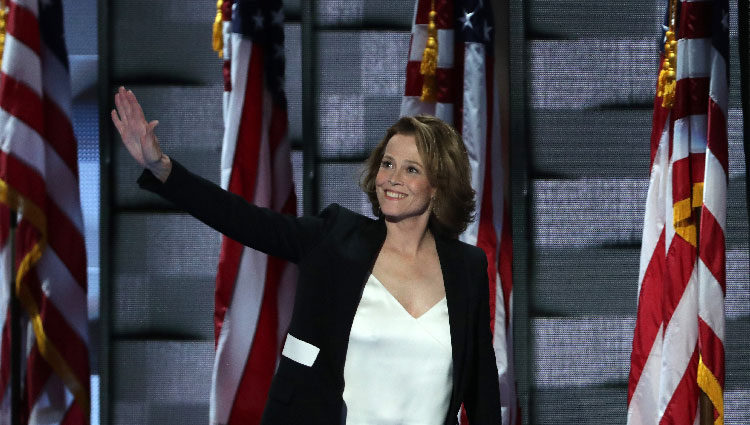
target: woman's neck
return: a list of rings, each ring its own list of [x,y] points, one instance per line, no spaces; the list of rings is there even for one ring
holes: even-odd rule
[[[390,221],[386,218],[386,227],[387,231],[384,246],[385,249],[394,250],[402,255],[414,257],[425,247],[433,243],[434,239],[428,228],[428,217],[420,217],[422,216],[396,222]]]

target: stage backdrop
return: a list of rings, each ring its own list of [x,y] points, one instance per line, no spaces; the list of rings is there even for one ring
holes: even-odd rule
[[[640,0],[623,3],[597,1],[512,0],[495,5],[509,22],[510,121],[513,202],[516,368],[523,419],[526,424],[625,424],[628,369],[636,307],[639,250],[649,171],[649,139],[664,3]],[[218,183],[222,129],[221,108],[222,85],[221,62],[211,50],[211,26],[215,12],[214,1],[101,0],[99,60],[102,174],[102,268],[100,370],[102,377],[102,422],[116,424],[206,424],[213,353],[213,294],[220,235],[135,186],[140,171],[119,144],[107,119],[115,87],[124,84],[136,92],[149,118],[161,120],[157,132],[166,152],[196,172]],[[370,210],[356,183],[362,160],[398,115],[403,89],[414,0],[316,0],[312,42],[302,38],[301,1],[286,1],[286,87],[299,211],[303,211],[302,182],[303,142],[318,147],[308,158],[316,172],[309,181],[319,196],[307,210],[317,210],[334,201],[365,214]],[[731,92],[729,116],[730,157],[727,229],[726,424],[750,424],[750,368],[750,292],[744,160],[742,149],[737,51],[736,12],[731,10]],[[303,112],[302,57],[312,59],[311,83],[303,88],[313,103]],[[303,115],[315,123],[316,131],[302,136]]]

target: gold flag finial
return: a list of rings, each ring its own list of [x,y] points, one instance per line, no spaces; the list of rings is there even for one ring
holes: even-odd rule
[[[437,99],[436,76],[437,69],[438,51],[437,26],[436,22],[437,14],[434,0],[432,0],[428,26],[428,37],[424,51],[420,68],[420,72],[423,76],[422,93],[420,99],[427,102],[433,102]]]
[[[665,44],[664,48],[665,54],[664,60],[658,77],[657,96],[662,98],[662,107],[667,108],[671,108],[674,102],[676,87],[676,69],[677,51],[676,28],[676,9],[677,7],[676,0],[670,0],[668,21],[669,27],[665,34]]]
[[[216,8],[217,10],[213,26],[213,34],[212,45],[213,49],[218,53],[219,58],[223,58],[223,15],[222,10],[223,0],[217,0]]]

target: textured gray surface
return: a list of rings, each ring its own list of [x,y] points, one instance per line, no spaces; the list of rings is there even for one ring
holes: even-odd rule
[[[112,368],[112,423],[125,425],[138,424],[204,424],[208,422],[208,406],[213,358],[213,342],[139,340],[141,341],[116,341],[111,347],[112,360],[116,367]]]
[[[215,276],[221,240],[221,234],[185,214],[120,213],[113,224],[116,230],[113,236],[112,254],[116,260],[113,265],[112,288],[112,332],[119,338],[128,338],[134,335],[152,335],[167,338],[181,338],[211,340],[213,336],[213,317]]]

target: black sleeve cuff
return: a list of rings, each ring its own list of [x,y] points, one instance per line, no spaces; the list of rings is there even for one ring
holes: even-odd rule
[[[177,161],[170,157],[170,161],[172,166],[170,173],[167,178],[167,180],[163,183],[157,178],[153,174],[150,170],[145,169],[137,180],[137,182],[140,188],[162,195],[169,192],[176,187],[179,187],[179,182],[188,171]]]

